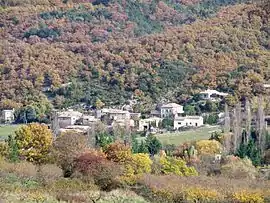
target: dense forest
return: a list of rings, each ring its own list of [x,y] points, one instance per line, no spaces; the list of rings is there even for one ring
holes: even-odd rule
[[[122,104],[129,99],[134,98],[138,100],[142,111],[147,111],[154,102],[168,100],[178,102],[185,101],[189,96],[205,88],[215,88],[221,91],[231,93],[230,101],[253,96],[264,93],[263,84],[270,82],[270,3],[266,0],[251,1],[245,0],[155,0],[151,1],[143,0],[137,1],[116,0],[0,0],[0,109],[33,104],[44,113],[51,104],[58,108],[70,106],[82,101],[94,106],[101,101],[107,105],[117,105]]]

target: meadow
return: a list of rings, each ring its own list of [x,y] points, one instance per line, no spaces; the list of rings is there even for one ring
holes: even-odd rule
[[[5,140],[8,136],[9,135],[13,134],[17,128],[18,129],[20,126],[21,125],[0,125],[0,141]]]
[[[200,128],[177,132],[170,133],[157,134],[155,135],[160,141],[163,145],[170,144],[179,145],[186,142],[201,140],[208,139],[210,138],[211,134],[212,133],[216,131],[221,132],[221,130],[220,126],[205,126]],[[145,139],[143,136],[142,138],[138,138],[139,141]]]

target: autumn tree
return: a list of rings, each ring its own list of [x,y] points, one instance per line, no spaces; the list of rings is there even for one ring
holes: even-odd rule
[[[74,161],[76,157],[87,150],[87,140],[86,136],[76,132],[70,131],[60,134],[56,139],[53,144],[53,149],[52,149],[54,157],[56,158],[56,163],[63,169],[64,173],[64,175],[68,177],[69,176],[74,172]]]
[[[21,127],[16,131],[15,132],[15,140],[19,151],[19,155],[27,160],[35,163],[40,164],[47,161],[48,159],[48,154],[49,154],[52,143],[52,132],[49,130],[47,125],[33,123],[31,124],[25,125]]]

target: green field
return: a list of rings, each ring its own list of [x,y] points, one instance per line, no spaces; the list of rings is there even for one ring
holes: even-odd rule
[[[5,140],[8,136],[9,135],[13,133],[14,133],[14,131],[21,125],[0,125],[0,140]]]
[[[156,135],[158,139],[163,143],[161,144],[171,144],[178,145],[188,141],[191,141],[205,139],[209,139],[212,132],[217,131],[221,131],[220,127],[218,126],[207,126],[209,127],[204,127],[192,130],[185,131],[173,133],[157,134]],[[140,140],[145,138],[138,138]]]

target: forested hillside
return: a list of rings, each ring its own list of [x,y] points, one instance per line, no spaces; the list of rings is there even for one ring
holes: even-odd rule
[[[102,101],[107,105],[124,103],[127,98],[135,97],[141,102],[143,110],[147,110],[154,101],[168,100],[181,102],[189,95],[207,87],[214,88],[231,93],[237,99],[246,96],[251,96],[263,92],[262,84],[270,81],[270,10],[268,1],[226,0],[143,0],[139,1],[127,0],[98,0],[94,1],[80,0],[1,0],[0,15],[0,108],[13,107],[34,103],[51,103],[57,107],[64,107],[81,102],[85,102],[91,105],[95,105],[97,100]]]

